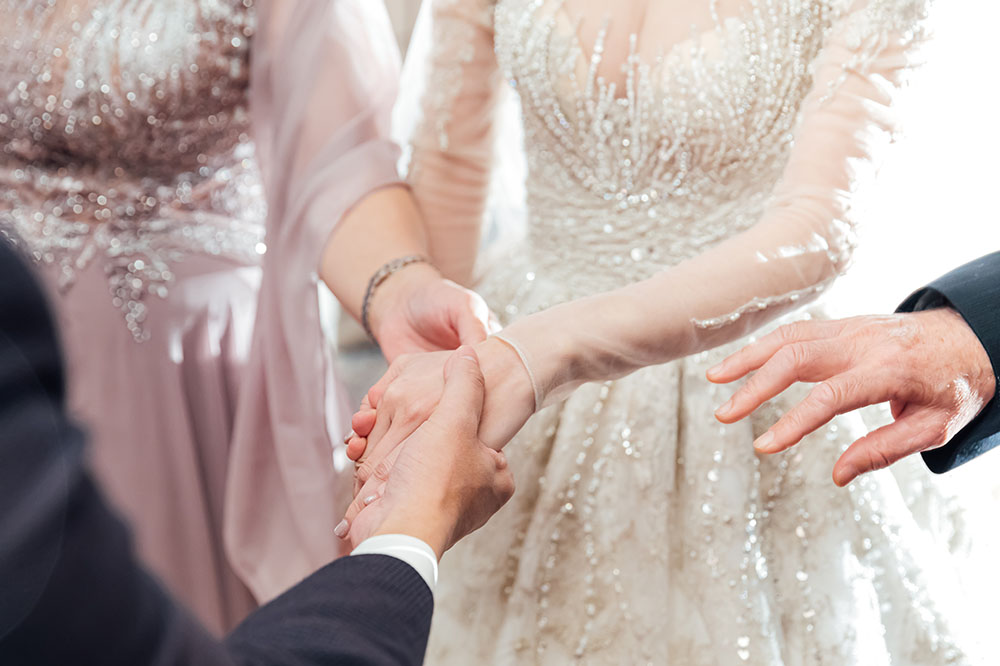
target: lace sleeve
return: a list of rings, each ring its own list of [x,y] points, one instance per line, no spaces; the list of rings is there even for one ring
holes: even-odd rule
[[[584,381],[613,378],[647,365],[665,362],[737,339],[815,296],[839,276],[848,265],[854,245],[853,195],[862,183],[871,182],[880,148],[889,143],[894,126],[893,101],[907,71],[913,66],[927,0],[850,0],[840,11],[813,66],[813,85],[801,108],[794,142],[784,174],[764,215],[753,227],[688,260],[647,280],[616,291],[560,306],[520,321],[508,328],[504,337],[517,344],[538,381],[541,400],[553,401]]]
[[[411,140],[412,155],[409,180],[426,221],[430,251],[435,263],[445,276],[465,284],[471,282],[488,190],[492,153],[493,121],[502,81],[494,52],[493,19],[495,0],[429,0],[433,35],[426,55],[427,80],[422,101],[422,117]]]
[[[317,525],[335,525],[339,518],[335,492],[350,485],[338,483],[330,433],[349,429],[346,406],[341,404],[321,327],[317,288],[321,257],[331,232],[354,204],[376,189],[398,182],[398,148],[389,136],[391,110],[398,82],[399,53],[384,4],[370,0],[257,0],[258,28],[251,46],[251,109],[255,142],[264,180],[267,208],[266,251],[252,347],[241,390],[231,450],[224,533],[231,562],[259,601],[267,600],[337,556],[340,545],[330,529],[316,529]]]

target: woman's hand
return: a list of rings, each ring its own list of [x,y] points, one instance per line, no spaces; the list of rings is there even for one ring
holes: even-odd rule
[[[451,354],[446,352],[398,356],[383,377],[369,392],[361,409],[351,420],[355,435],[348,443],[348,456],[359,463],[355,475],[355,493],[359,491],[382,461],[387,459],[394,449],[428,419],[440,401],[444,384],[444,366]],[[499,450],[517,433],[534,411],[534,394],[529,377],[518,355],[504,342],[492,337],[475,347],[486,380],[486,397],[478,436],[487,446]]]
[[[479,295],[444,278],[429,264],[411,264],[390,277],[378,289],[372,297],[370,320],[372,331],[386,359],[391,363],[400,355],[454,349],[463,344],[472,345],[482,342],[499,327],[485,302]]]

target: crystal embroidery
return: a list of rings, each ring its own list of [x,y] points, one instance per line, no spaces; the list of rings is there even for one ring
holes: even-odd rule
[[[9,92],[0,102],[0,225],[38,261],[55,269],[59,289],[70,290],[79,272],[99,261],[108,276],[110,298],[138,342],[148,337],[142,325],[152,297],[164,298],[174,277],[171,265],[193,255],[227,256],[248,264],[256,264],[263,249],[264,197],[250,142],[246,98],[249,42],[253,34],[252,1],[196,0],[166,5],[147,1],[124,11],[111,3],[2,0],[3,14],[13,18],[0,27],[0,47],[7,56],[0,64],[0,78]]]

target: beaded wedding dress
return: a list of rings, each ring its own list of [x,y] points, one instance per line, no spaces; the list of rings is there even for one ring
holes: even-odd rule
[[[949,522],[924,471],[883,471],[838,490],[829,475],[842,449],[867,431],[857,415],[838,418],[786,455],[755,456],[751,442],[805,393],[791,389],[745,422],[720,426],[712,413],[735,389],[710,385],[704,372],[757,331],[822,308],[799,309],[844,271],[853,247],[851,196],[870,177],[877,150],[890,139],[892,97],[913,61],[927,7],[922,0],[622,0],[436,0],[423,115],[412,138],[411,182],[429,222],[434,259],[453,278],[471,280],[490,176],[493,126],[499,91],[508,82],[521,100],[526,162],[527,235],[484,271],[476,286],[507,325],[505,332],[535,376],[537,403],[545,406],[506,448],[518,487],[515,497],[486,527],[455,547],[443,560],[428,664],[933,664],[973,663],[979,638],[952,604],[956,586],[948,542],[928,531],[920,505]]]

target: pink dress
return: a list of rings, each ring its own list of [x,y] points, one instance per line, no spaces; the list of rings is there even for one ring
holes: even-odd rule
[[[396,182],[397,149],[386,137],[399,60],[390,25],[380,3],[341,1],[181,0],[169,3],[137,0],[126,7],[111,0],[0,0],[0,231],[34,257],[60,319],[70,370],[70,404],[91,433],[91,456],[106,493],[132,524],[138,549],[155,573],[215,631],[225,631],[253,609],[339,554],[333,531],[346,485],[339,482],[330,435],[346,429],[345,406],[322,336],[316,299],[317,271],[324,242],[345,211],[369,191]]]

